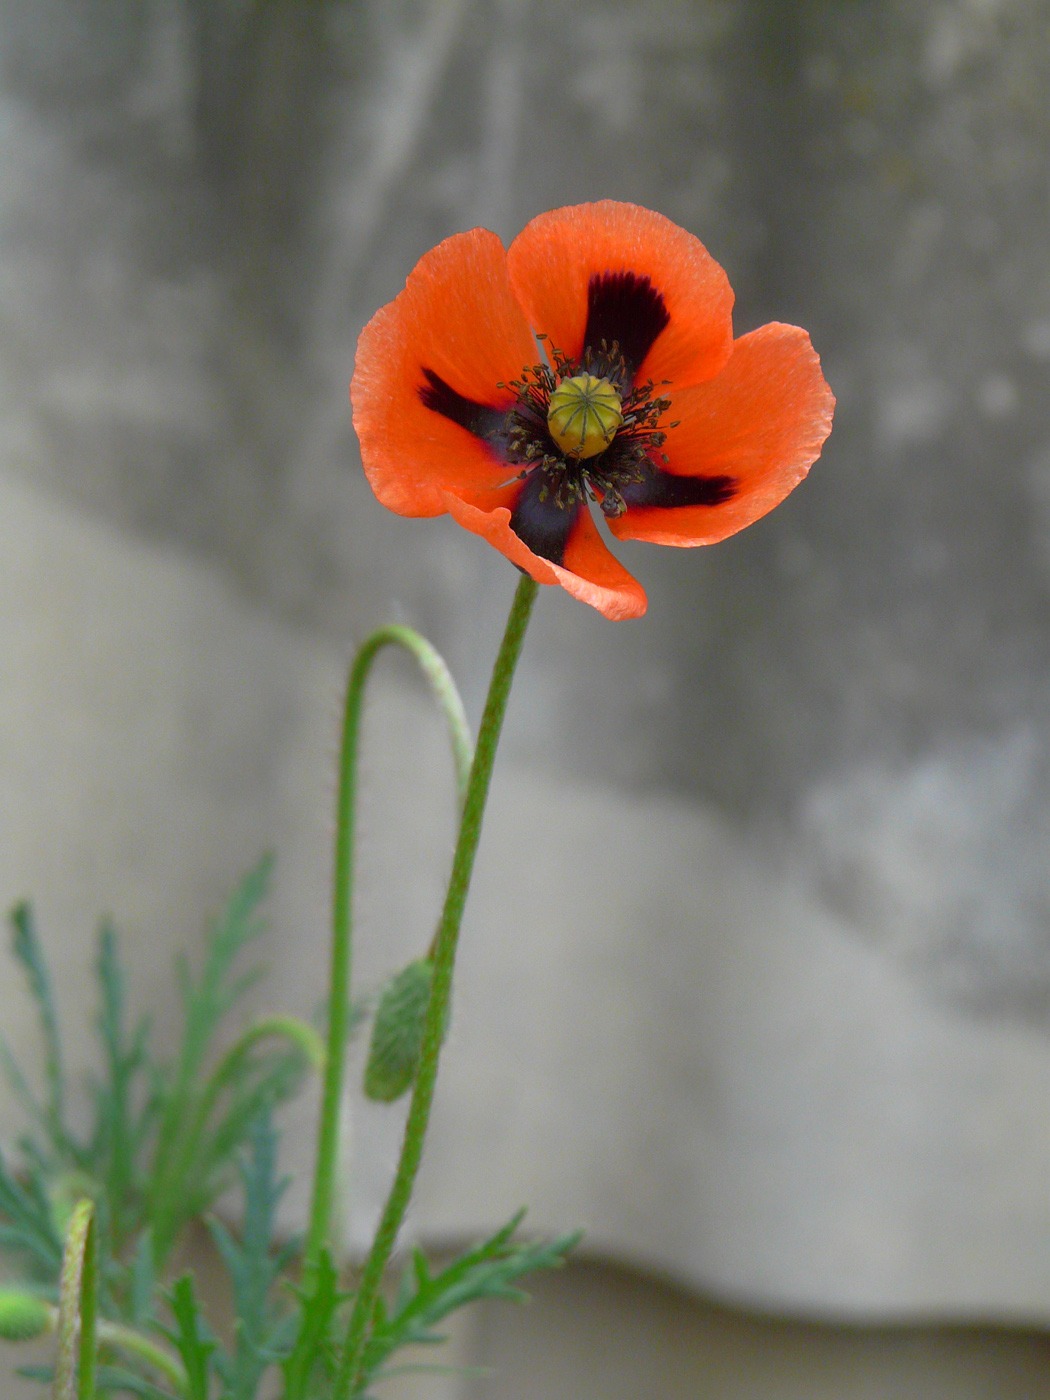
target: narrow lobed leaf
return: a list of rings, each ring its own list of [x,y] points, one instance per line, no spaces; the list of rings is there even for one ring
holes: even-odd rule
[[[67,1141],[63,1123],[65,1086],[58,1025],[51,979],[43,956],[30,904],[23,900],[9,912],[13,935],[12,949],[25,971],[30,991],[37,1005],[44,1042],[45,1058],[45,1073],[48,1092],[45,1114],[55,1147],[64,1147]]]

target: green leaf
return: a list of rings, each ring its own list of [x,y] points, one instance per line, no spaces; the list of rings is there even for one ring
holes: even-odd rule
[[[334,1369],[331,1356],[331,1334],[338,1307],[350,1296],[338,1289],[338,1275],[327,1249],[322,1248],[316,1264],[301,1288],[296,1290],[299,1306],[298,1324],[293,1347],[281,1364],[285,1383],[285,1400],[307,1400],[318,1374],[329,1379]]]
[[[43,957],[30,905],[23,900],[12,909],[9,916],[13,932],[12,948],[15,956],[24,968],[31,993],[37,1005],[44,1042],[45,1076],[48,1091],[44,1115],[53,1144],[64,1151],[68,1146],[68,1139],[63,1126],[65,1086],[57,1018],[50,975]]]
[[[182,1400],[178,1395],[157,1385],[144,1377],[115,1366],[100,1366],[98,1372],[98,1389],[100,1394],[120,1394],[140,1397],[144,1400]]]
[[[15,1096],[19,1101],[29,1121],[49,1137],[50,1127],[46,1111],[36,1099],[18,1062],[5,1039],[0,1036],[0,1066]]]
[[[138,1087],[149,1066],[146,1048],[149,1024],[143,1019],[129,1039],[125,1027],[125,978],[118,956],[116,934],[111,924],[105,921],[100,928],[96,971],[100,988],[100,1006],[95,1025],[102,1045],[104,1072],[102,1082],[94,1086],[95,1124],[90,1146],[91,1169],[103,1184],[103,1194],[110,1207],[115,1252],[121,1252],[127,1239],[142,1223],[143,1198],[137,1158],[152,1125],[155,1106],[147,1087]]]
[[[208,1223],[230,1277],[237,1323],[233,1356],[218,1355],[215,1362],[228,1392],[226,1400],[252,1400],[266,1368],[282,1360],[293,1343],[287,1318],[272,1307],[270,1294],[281,1270],[297,1247],[296,1243],[275,1249],[277,1205],[289,1181],[276,1176],[276,1134],[267,1114],[260,1115],[252,1126],[248,1155],[239,1165],[245,1200],[242,1230],[237,1239],[218,1221]]]
[[[221,919],[212,928],[203,970],[196,982],[183,961],[178,970],[184,1006],[184,1030],[181,1051],[173,1070],[161,1075],[157,1092],[160,1109],[151,1205],[155,1253],[159,1267],[167,1257],[182,1225],[193,1215],[201,1213],[230,1181],[232,1156],[243,1142],[258,1111],[276,1098],[287,1097],[299,1083],[300,1059],[294,1057],[295,1074],[289,1069],[291,1052],[284,1050],[258,1056],[252,1084],[235,1083],[226,1112],[212,1128],[208,1129],[209,1104],[205,1066],[222,1020],[261,974],[259,967],[237,976],[234,965],[245,946],[259,938],[265,929],[258,910],[268,890],[273,858],[267,854],[237,887]]]
[[[201,1312],[195,1296],[193,1278],[188,1273],[177,1280],[169,1296],[169,1301],[176,1324],[174,1329],[160,1329],[178,1351],[186,1371],[187,1379],[186,1400],[209,1400],[209,1383],[213,1354],[216,1350],[217,1343]]]
[[[138,1239],[131,1257],[128,1273],[128,1318],[134,1325],[141,1326],[153,1320],[155,1309],[156,1281],[151,1230],[146,1229]]]
[[[550,1242],[517,1242],[513,1238],[525,1214],[523,1209],[498,1231],[433,1276],[423,1254],[417,1249],[404,1273],[391,1314],[378,1319],[365,1350],[362,1378],[366,1386],[380,1375],[380,1368],[394,1351],[407,1346],[444,1340],[433,1330],[447,1315],[471,1302],[496,1297],[521,1301],[528,1296],[515,1285],[521,1278],[539,1269],[560,1267],[581,1236],[579,1231],[565,1234]]]
[[[57,1280],[62,1258],[62,1242],[55,1229],[50,1203],[39,1168],[32,1163],[28,1170],[25,1185],[21,1185],[11,1176],[0,1156],[0,1215],[10,1223],[0,1226],[0,1246],[27,1253],[46,1279]]]
[[[30,1364],[16,1368],[15,1374],[22,1378],[37,1381],[43,1384],[51,1384],[54,1376],[54,1366],[39,1364]]]

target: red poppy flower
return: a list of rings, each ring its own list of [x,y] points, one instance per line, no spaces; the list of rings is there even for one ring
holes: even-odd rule
[[[480,228],[448,238],[421,259],[400,296],[375,314],[360,336],[351,395],[365,472],[380,502],[407,517],[447,514],[488,541],[539,582],[556,583],[613,619],[642,615],[646,594],[606,547],[588,505],[596,501],[614,536],[682,546],[714,543],[749,525],[777,505],[805,476],[830,430],[834,401],[805,330],[772,322],[734,341],[731,320],[733,295],[724,272],[696,238],[660,215],[630,204],[605,201],[553,211],[533,219],[505,251],[496,235]]]

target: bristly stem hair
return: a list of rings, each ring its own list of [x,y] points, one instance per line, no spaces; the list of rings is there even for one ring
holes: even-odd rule
[[[513,678],[539,584],[525,574],[518,584],[490,684],[469,776],[450,879],[438,930],[431,952],[434,969],[432,989],[424,1025],[420,1055],[397,1170],[355,1295],[330,1400],[348,1400],[360,1384],[364,1354],[382,1279],[406,1211],[419,1165],[435,1087],[437,1070],[451,990],[455,953],[483,818],[494,760]],[[335,985],[333,981],[333,1017],[335,1013]],[[332,1052],[336,1047],[334,1037],[329,1037]]]
[[[462,700],[444,660],[426,639],[409,627],[393,625],[375,631],[362,645],[351,669],[344,709],[338,779],[327,1044],[312,1200],[303,1263],[304,1279],[316,1268],[331,1228],[337,1164],[339,1119],[351,1009],[350,996],[355,819],[359,732],[366,683],[379,652],[389,645],[402,646],[417,661],[446,720],[453,751],[460,811],[466,800],[473,759],[472,743]]]

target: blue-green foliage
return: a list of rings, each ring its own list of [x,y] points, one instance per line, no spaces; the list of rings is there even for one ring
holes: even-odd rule
[[[0,1159],[0,1222],[0,1249],[21,1255],[22,1266],[29,1266],[32,1277],[56,1282],[62,1254],[62,1241],[55,1227],[42,1169],[34,1163],[25,1170],[21,1183],[15,1179]]]
[[[253,1125],[250,1152],[241,1166],[244,1200],[243,1226],[236,1239],[217,1219],[209,1223],[231,1281],[237,1323],[232,1354],[217,1350],[215,1364],[223,1383],[223,1395],[230,1400],[253,1400],[264,1372],[288,1353],[295,1327],[287,1308],[279,1311],[274,1305],[274,1289],[283,1269],[298,1252],[298,1242],[279,1248],[276,1243],[276,1207],[288,1181],[276,1177],[276,1137],[267,1115],[260,1115]]]
[[[363,1371],[366,1388],[386,1374],[388,1360],[394,1352],[406,1346],[441,1343],[447,1339],[435,1329],[450,1314],[467,1304],[491,1297],[525,1302],[527,1295],[515,1284],[524,1276],[538,1270],[561,1266],[580,1238],[580,1231],[566,1234],[553,1241],[529,1243],[514,1239],[526,1211],[521,1210],[501,1229],[433,1275],[425,1257],[417,1248],[404,1272],[394,1302],[389,1309],[381,1300],[365,1354]]]
[[[165,1330],[167,1336],[177,1349],[187,1376],[186,1400],[207,1400],[211,1389],[210,1380],[213,1356],[218,1344],[203,1316],[195,1292],[192,1275],[184,1275],[176,1283],[168,1300],[176,1324],[174,1328]]]
[[[154,1057],[148,1019],[130,1020],[116,933],[107,921],[100,929],[96,963],[100,1072],[90,1086],[91,1126],[82,1138],[68,1129],[58,1010],[39,938],[27,904],[12,912],[13,949],[38,1009],[44,1052],[43,1092],[38,1093],[8,1047],[0,1041],[0,1062],[28,1120],[17,1171],[0,1159],[0,1248],[17,1263],[32,1292],[55,1303],[66,1222],[77,1197],[92,1198],[98,1235],[100,1335],[97,1393],[157,1400],[253,1400],[279,1376],[282,1400],[324,1400],[330,1389],[353,1295],[340,1287],[336,1266],[324,1250],[306,1278],[294,1269],[298,1245],[278,1238],[277,1208],[286,1183],[278,1174],[273,1109],[297,1090],[307,1066],[302,1044],[281,1035],[245,1033],[224,1055],[216,1055],[216,1037],[261,970],[241,967],[241,955],[264,931],[260,913],[272,866],[268,858],[246,876],[213,928],[198,975],[179,964],[184,1027],[179,1050],[170,1063]],[[439,1343],[438,1325],[455,1309],[482,1298],[522,1298],[516,1282],[529,1272],[561,1264],[577,1236],[540,1244],[516,1241],[519,1214],[507,1226],[436,1273],[416,1251],[392,1302],[377,1307],[355,1400],[365,1400],[402,1347]],[[205,1218],[228,1276],[236,1321],[226,1346],[209,1327],[190,1274],[165,1287],[163,1271],[187,1225]],[[207,1215],[219,1193],[238,1184],[243,1204],[237,1232]],[[24,1367],[20,1374],[51,1384],[51,1367]]]
[[[31,1095],[5,1044],[4,1060],[15,1068],[13,1085],[45,1137],[60,1151],[69,1151],[71,1146],[63,1125],[65,1086],[58,1024],[50,977],[43,957],[30,906],[22,901],[12,911],[10,917],[13,932],[12,949],[15,956],[23,966],[31,992],[37,1004],[45,1050],[44,1061],[47,1094],[42,1105]]]
[[[182,964],[183,1033],[178,1053],[170,1064],[152,1054],[147,1018],[130,1025],[116,933],[108,921],[100,927],[96,965],[99,1005],[95,1023],[100,1050],[100,1073],[88,1086],[93,1119],[86,1135],[78,1138],[65,1121],[68,1090],[63,1069],[60,1022],[49,972],[30,907],[22,902],[11,912],[12,952],[21,966],[38,1013],[44,1054],[42,1090],[38,1092],[7,1044],[0,1039],[0,1065],[24,1111],[27,1129],[18,1142],[20,1164],[17,1172],[0,1156],[0,1249],[13,1256],[29,1282],[55,1298],[67,1215],[77,1197],[88,1195],[95,1203],[101,1253],[101,1302],[104,1316],[146,1329],[155,1324],[158,1302],[157,1278],[187,1223],[205,1214],[218,1195],[235,1180],[239,1151],[252,1137],[262,1116],[297,1090],[307,1066],[300,1046],[277,1038],[251,1042],[238,1054],[216,1057],[216,1038],[243,995],[262,973],[258,967],[240,968],[240,954],[265,931],[259,911],[268,889],[272,860],[267,856],[241,882],[212,931],[198,977]],[[100,1371],[99,1388],[119,1391],[112,1368]]]

